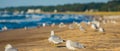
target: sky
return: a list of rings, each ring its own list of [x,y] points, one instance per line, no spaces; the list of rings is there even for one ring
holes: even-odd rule
[[[0,8],[10,7],[14,7],[25,6],[43,6],[56,5],[70,4],[75,3],[83,3],[96,2],[108,2],[110,0],[0,0]]]

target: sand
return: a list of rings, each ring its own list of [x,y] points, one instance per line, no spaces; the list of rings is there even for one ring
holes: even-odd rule
[[[101,26],[104,27],[105,31],[105,33],[102,33],[95,31],[89,26],[84,25],[84,23],[82,23],[83,27],[88,30],[85,32],[80,31],[78,28],[72,29],[68,29],[68,24],[67,26],[63,28],[59,28],[57,24],[55,27],[47,26],[47,27],[31,28],[30,28],[26,30],[22,29],[12,30],[0,32],[0,51],[4,51],[4,48],[6,44],[11,44],[15,47],[18,48],[19,51],[71,51],[65,47],[65,42],[61,44],[60,44],[56,47],[52,45],[54,44],[50,44],[48,41],[48,39],[50,35],[50,31],[53,30],[55,31],[55,34],[59,36],[65,40],[69,40],[76,41],[81,43],[86,47],[82,49],[78,49],[77,51],[120,51],[120,26],[119,28],[120,24],[120,21],[118,20],[117,19],[117,24],[116,24],[109,23]]]

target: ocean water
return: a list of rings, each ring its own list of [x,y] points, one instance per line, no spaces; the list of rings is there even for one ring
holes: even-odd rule
[[[43,24],[41,23],[46,23],[48,26],[53,23],[58,24],[62,22],[66,24],[68,24],[74,22],[78,22],[79,23],[83,21],[87,21],[86,22],[91,20],[92,16],[85,15],[81,15],[69,14],[30,14],[24,13],[20,14],[8,13],[0,13],[0,29],[1,31],[2,27],[6,26],[9,30],[22,28],[27,27],[31,28],[34,27],[40,26]]]

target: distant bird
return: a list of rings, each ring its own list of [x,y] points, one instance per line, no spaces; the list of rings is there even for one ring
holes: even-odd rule
[[[77,42],[74,42],[70,40],[67,40],[66,43],[66,47],[71,50],[76,50],[80,48],[84,48],[85,47],[81,44]]]
[[[7,44],[5,47],[5,51],[18,51],[18,49],[13,47],[11,44]]]
[[[87,31],[81,26],[79,27],[80,31]]]
[[[96,26],[99,27],[100,27],[100,22],[96,22]]]
[[[91,27],[91,28],[96,30],[97,28],[96,24],[92,24]]]
[[[52,22],[51,27],[54,27],[55,25],[55,23],[53,23]]]
[[[74,29],[74,27],[71,23],[69,26],[69,29]]]
[[[54,34],[54,31],[51,31],[51,35],[48,39],[48,41],[54,43],[54,45],[59,44],[65,41],[58,36]]]
[[[73,24],[77,24],[76,25],[80,23],[77,23],[79,22],[73,21]]]
[[[105,24],[107,23],[106,20],[103,20],[102,23]]]
[[[82,25],[80,23],[76,23],[76,26],[80,27],[78,26]]]
[[[112,20],[111,23],[115,24],[118,23],[114,20]]]
[[[59,28],[65,27],[65,25],[62,21],[59,25]]]
[[[95,20],[96,21],[91,22],[97,26],[95,27],[100,27],[100,22]]]
[[[99,17],[98,20],[100,20],[100,21],[104,19],[101,17]]]
[[[98,31],[99,29],[99,32],[105,32],[105,30],[101,27],[99,27]]]
[[[27,30],[27,27],[25,25],[24,29]]]
[[[2,31],[4,31],[8,30],[8,29],[5,25],[2,29]]]
[[[80,26],[80,23],[73,21],[73,23],[71,23],[75,26]]]
[[[86,22],[86,25],[90,25],[92,23],[90,22]]]
[[[106,20],[107,23],[110,23],[110,20]]]
[[[42,26],[45,27],[46,25],[46,23],[43,23]]]

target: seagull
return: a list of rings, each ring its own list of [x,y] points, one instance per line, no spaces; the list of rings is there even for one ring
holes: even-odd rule
[[[24,29],[27,30],[27,27],[25,25]]]
[[[80,31],[85,31],[85,29],[81,26],[79,27]]]
[[[118,23],[114,20],[112,20],[111,23],[115,24]]]
[[[5,47],[5,51],[18,51],[18,49],[13,47],[12,46],[11,44],[7,44]]]
[[[80,26],[82,24],[78,23],[75,23],[76,26]]]
[[[96,22],[96,26],[99,27],[100,27],[100,22]]]
[[[74,29],[74,27],[71,23],[69,26],[69,29]]]
[[[77,25],[78,23],[74,21],[73,20],[73,24]]]
[[[54,31],[51,31],[51,35],[48,39],[48,41],[54,43],[54,45],[59,44],[65,41],[58,36],[54,34]]]
[[[52,22],[51,27],[54,27],[55,25],[55,23],[53,23]]]
[[[8,29],[5,25],[2,29],[2,31],[4,31],[8,30]]]
[[[92,24],[91,27],[91,28],[96,30],[97,28],[96,24]]]
[[[46,25],[46,23],[43,23],[42,26],[45,27]]]
[[[106,20],[103,20],[102,23],[105,24],[107,23]]]
[[[93,21],[92,23],[96,25],[96,27],[100,27],[100,22],[98,21]]]
[[[105,32],[105,31],[101,26],[99,29],[99,32]]]
[[[67,40],[66,43],[66,47],[71,50],[76,50],[80,48],[84,48],[85,47],[81,44],[77,42],[74,42],[70,40]]]
[[[86,22],[86,25],[90,25],[92,23],[90,22]]]
[[[59,28],[65,27],[65,25],[62,21],[59,25]]]

